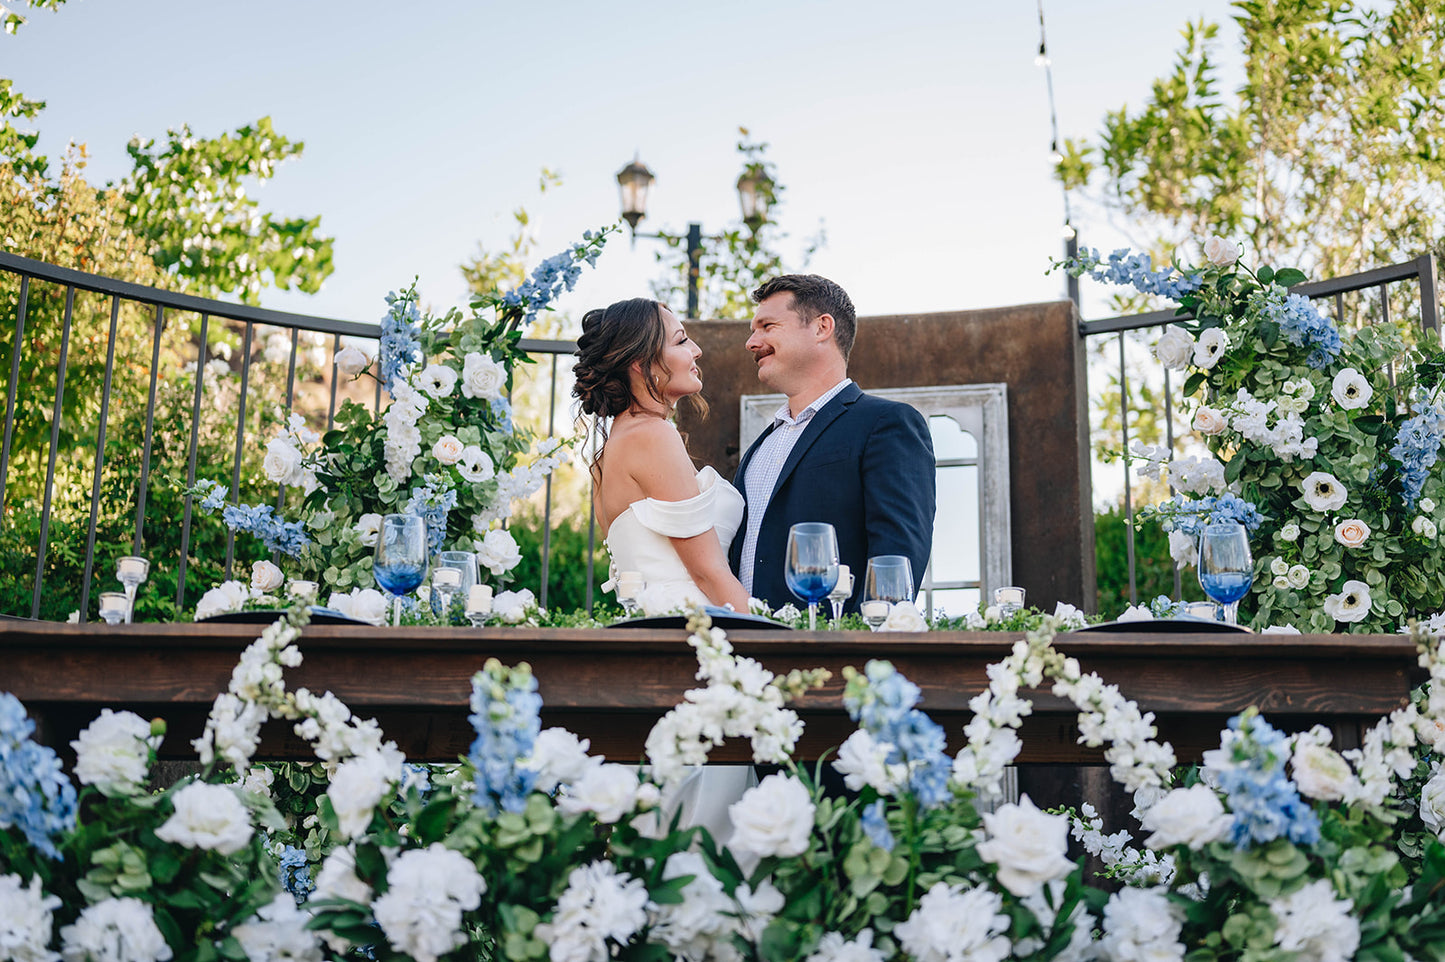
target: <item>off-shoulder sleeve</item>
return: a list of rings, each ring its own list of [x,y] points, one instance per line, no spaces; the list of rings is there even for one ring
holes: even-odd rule
[[[714,504],[716,497],[716,487],[709,486],[697,496],[681,501],[664,501],[648,498],[633,503],[632,510],[635,517],[645,528],[667,537],[684,538],[692,537],[713,529],[716,523]]]

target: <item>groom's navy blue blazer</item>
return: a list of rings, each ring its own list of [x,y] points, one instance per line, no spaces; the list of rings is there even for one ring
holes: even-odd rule
[[[856,611],[868,557],[884,554],[901,554],[910,557],[916,584],[920,584],[930,554],[936,502],[936,471],[927,420],[912,406],[867,395],[851,382],[817,412],[806,426],[784,464],[765,511],[757,543],[751,594],[776,608],[796,600],[787,587],[784,574],[784,556],[789,528],[795,523],[815,521],[832,523],[837,533],[840,561],[853,572],[855,589],[846,610]],[[757,448],[773,429],[771,425],[742,456],[733,483],[746,499],[746,471]],[[738,572],[748,519],[746,515],[730,550],[731,569]]]

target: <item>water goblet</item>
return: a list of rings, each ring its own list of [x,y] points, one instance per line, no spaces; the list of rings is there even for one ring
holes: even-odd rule
[[[815,522],[803,522],[792,526],[789,531],[786,548],[785,579],[788,587],[794,596],[808,604],[810,630],[816,630],[816,616],[818,603],[832,592],[839,579],[839,565],[836,532],[831,524]]]
[[[122,592],[102,592],[99,598],[99,613],[108,625],[115,625],[129,620],[130,603],[126,594]]]
[[[146,558],[137,556],[125,556],[117,559],[117,579],[123,585],[128,604],[125,616],[125,623],[132,623],[134,603],[137,587],[148,578],[149,563]]]
[[[994,589],[993,595],[994,603],[999,609],[1000,617],[1005,619],[1023,609],[1026,595],[1026,589],[1015,586],[1002,586]]]
[[[468,593],[466,607],[466,615],[473,627],[481,627],[491,614],[493,597],[493,590],[491,586],[478,584],[471,587]]]
[[[1217,623],[1219,619],[1219,608],[1213,601],[1193,601],[1183,604],[1183,616]]]
[[[432,572],[432,595],[433,609],[446,624],[450,621],[450,609],[453,598],[462,585],[462,572],[457,568],[438,565]]]
[[[629,617],[633,617],[638,609],[638,599],[645,587],[645,583],[640,572],[632,571],[623,571],[617,577],[615,583],[615,593],[619,604]]]
[[[1222,606],[1226,624],[1237,624],[1237,603],[1248,593],[1253,581],[1253,565],[1247,533],[1243,525],[1233,522],[1206,525],[1200,536],[1198,575],[1201,586],[1210,599]]]
[[[901,555],[879,555],[868,560],[861,598],[860,613],[873,630],[877,630],[886,620],[894,604],[914,600],[914,582],[909,558]]]
[[[832,618],[835,623],[841,618],[843,606],[851,596],[853,589],[853,579],[848,566],[844,564],[838,564],[838,582],[828,596],[832,609]]]
[[[405,514],[388,514],[383,518],[376,543],[373,572],[380,586],[394,596],[393,609],[393,626],[399,625],[402,596],[416,589],[425,580],[427,565],[427,533],[424,521],[420,516]]]

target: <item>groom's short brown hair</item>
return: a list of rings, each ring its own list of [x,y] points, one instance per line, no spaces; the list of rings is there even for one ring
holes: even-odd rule
[[[823,313],[831,315],[835,323],[834,339],[847,363],[854,341],[856,330],[856,313],[850,297],[840,285],[819,275],[809,274],[787,274],[771,279],[752,293],[752,300],[757,304],[774,295],[785,292],[792,294],[792,306],[806,324]]]

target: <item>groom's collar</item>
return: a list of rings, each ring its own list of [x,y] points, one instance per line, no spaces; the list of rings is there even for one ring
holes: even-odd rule
[[[851,378],[844,377],[841,381],[825,392],[803,409],[795,419],[792,415],[788,400],[784,401],[774,415],[772,426],[776,427],[783,424],[806,422],[819,412],[831,400],[846,388],[853,383]]]

